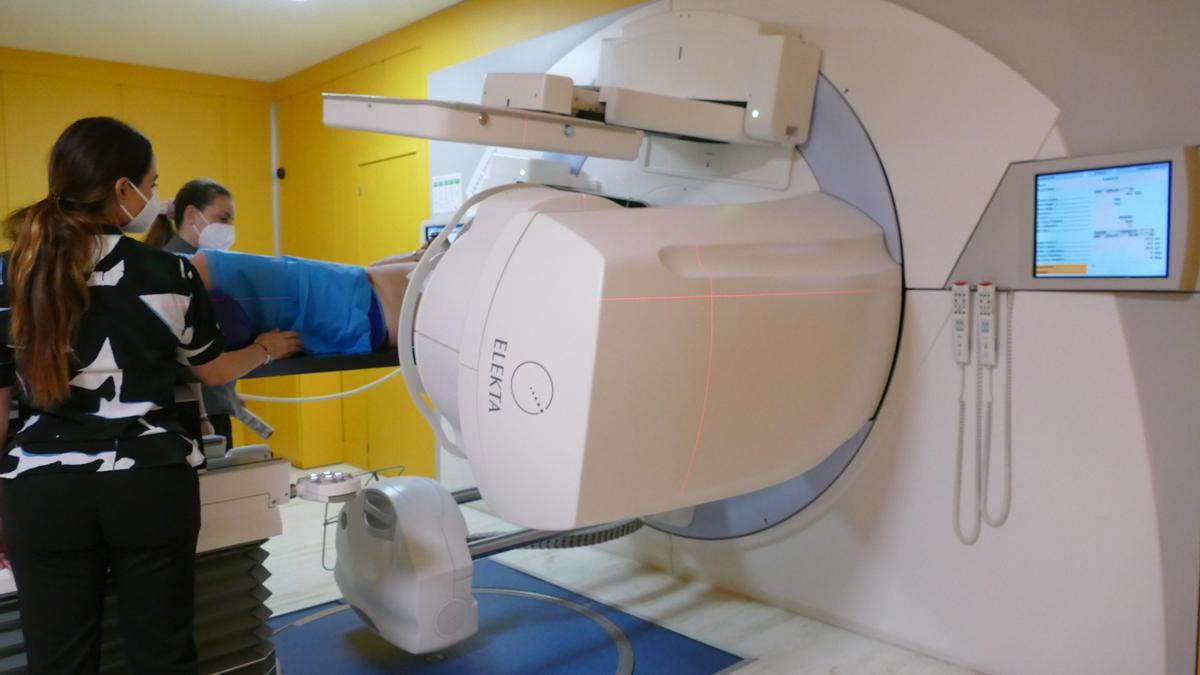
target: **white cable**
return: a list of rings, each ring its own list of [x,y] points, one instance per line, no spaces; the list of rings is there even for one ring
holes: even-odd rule
[[[280,403],[299,403],[318,402],[343,398],[359,394],[379,385],[391,379],[401,372],[401,368],[396,368],[387,374],[373,381],[350,390],[324,395],[301,397],[278,397],[238,393],[239,398],[250,401]]]
[[[982,520],[992,527],[999,527],[1005,523],[1011,511],[1012,495],[1012,401],[1013,343],[1013,314],[1015,291],[1010,290],[1006,297],[1005,328],[1005,385],[1004,437],[1002,474],[1003,488],[999,515],[993,516],[989,506],[988,490],[990,466],[992,414],[992,397],[989,391],[989,398],[987,404],[987,429],[982,453],[982,491],[980,495],[980,508]]]
[[[993,429],[994,399],[994,368],[987,368],[987,385],[979,391],[987,396],[977,399],[977,409],[982,410],[982,417],[979,421],[981,433],[977,436],[980,444],[978,453],[979,461],[978,470],[980,474],[980,482],[979,507],[981,520],[994,527],[999,524],[990,520],[987,506],[990,475],[991,450]]]
[[[985,369],[990,372],[991,368],[986,368],[977,362],[975,370],[975,453],[977,461],[975,470],[980,473],[981,467],[979,461],[982,456],[982,447],[984,443],[985,424],[984,415],[986,407],[984,393],[984,377]],[[978,482],[982,486],[982,472]],[[978,504],[979,495],[976,495]]]
[[[966,405],[966,364],[959,364],[961,377],[958,407],[958,419],[955,488],[953,512],[954,530],[959,541],[965,545],[973,545],[978,541],[981,530],[979,499],[980,490],[978,464],[978,444],[976,448],[976,468],[974,472],[975,484],[974,494],[976,498],[975,508],[971,510],[974,522],[969,534],[964,534],[961,522],[961,500],[963,485],[963,461],[965,449],[964,437],[965,433]]]
[[[1009,290],[1005,315],[1005,407],[1003,456],[1001,469],[1002,493],[999,513],[994,516],[990,507],[989,491],[994,413],[994,391],[995,365],[976,365],[975,491],[974,527],[964,533],[961,522],[961,504],[963,460],[964,455],[966,366],[960,363],[962,379],[960,386],[958,442],[956,463],[955,500],[954,509],[955,531],[958,538],[965,546],[977,543],[983,523],[993,527],[1000,527],[1006,522],[1011,510],[1012,496],[1012,433],[1013,312],[1015,293]]]

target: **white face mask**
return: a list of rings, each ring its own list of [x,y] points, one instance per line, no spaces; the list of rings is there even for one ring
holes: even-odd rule
[[[140,234],[146,231],[160,212],[160,203],[156,191],[152,189],[150,199],[146,198],[134,184],[130,181],[129,186],[146,202],[144,206],[135,217],[123,204],[118,204],[124,213],[131,218],[130,222],[123,226],[122,230],[127,233],[134,234]]]
[[[206,226],[202,231],[192,226],[198,233],[198,248],[205,248],[227,250],[231,248],[235,240],[235,231],[232,225],[224,223],[211,223],[200,213],[201,219],[205,222]]]

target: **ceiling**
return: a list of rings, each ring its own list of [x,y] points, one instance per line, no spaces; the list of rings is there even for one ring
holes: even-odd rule
[[[273,82],[379,36],[383,35],[457,3],[461,0],[0,0],[0,46]]]

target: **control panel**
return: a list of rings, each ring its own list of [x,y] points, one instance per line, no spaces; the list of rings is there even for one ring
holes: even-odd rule
[[[950,280],[991,281],[1002,289],[1031,290],[1133,291],[1195,292],[1200,259],[1200,168],[1197,145],[1164,149],[1014,163],[1009,167],[945,286],[951,288]]]

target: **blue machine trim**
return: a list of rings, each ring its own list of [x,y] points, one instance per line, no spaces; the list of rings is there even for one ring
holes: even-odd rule
[[[739,657],[691,639],[510,568],[490,559],[475,562],[475,585],[479,590],[480,632],[475,636],[436,655],[412,656],[389,644],[369,629],[354,611],[337,611],[346,605],[328,603],[271,619],[278,658],[288,675],[337,673],[343,675],[404,672],[414,675],[564,673],[575,675],[612,675],[617,672],[628,672],[630,646],[634,673],[717,674],[742,661]],[[620,649],[622,635],[629,647]],[[553,596],[551,602],[536,596]]]

